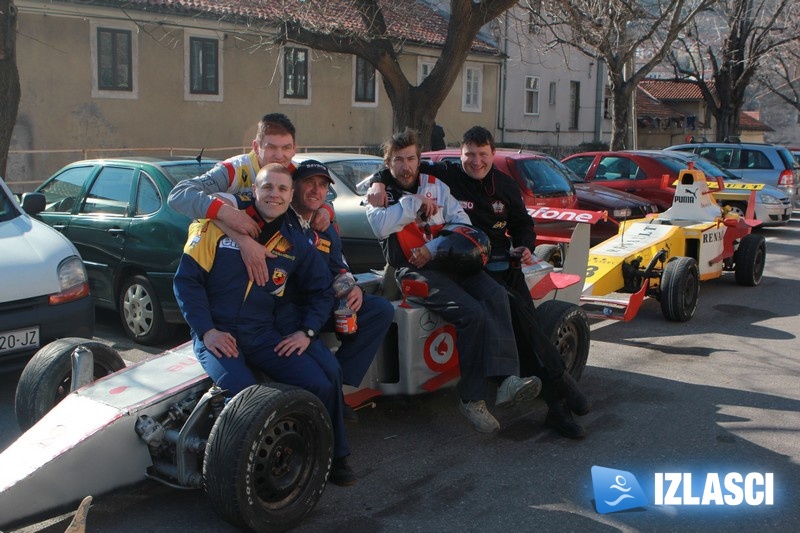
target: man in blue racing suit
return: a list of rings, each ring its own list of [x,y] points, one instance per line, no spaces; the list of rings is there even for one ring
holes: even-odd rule
[[[193,223],[174,281],[174,289],[179,306],[192,331],[195,354],[213,381],[231,397],[257,381],[249,367],[257,367],[276,381],[304,388],[318,396],[328,411],[334,430],[334,459],[329,479],[335,484],[350,485],[357,481],[345,458],[350,454],[343,423],[342,372],[337,360],[317,335],[327,318],[334,301],[329,271],[322,258],[308,242],[302,232],[287,220],[286,213],[292,197],[293,185],[290,172],[279,163],[265,165],[258,173],[253,186],[254,202],[259,230],[257,241],[275,256],[266,260],[269,278],[265,285],[259,286],[250,281],[240,249],[212,220]],[[299,326],[286,336],[280,333],[289,329],[286,319],[275,311],[286,294],[288,281],[296,277],[305,294]]]
[[[352,334],[342,336],[340,345],[335,354],[342,368],[344,383],[355,387],[360,385],[371,363],[393,320],[394,306],[385,298],[365,293],[356,285],[345,297],[346,306],[357,314],[357,330]],[[333,181],[326,166],[318,161],[305,160],[295,169],[293,176],[295,187],[291,206],[286,215],[288,220],[302,231],[327,262],[330,272],[334,277],[350,269],[343,255],[341,239],[333,224],[324,231],[316,231],[311,228],[311,219],[324,203],[330,185]],[[301,320],[296,311],[302,303],[290,297],[279,311],[288,323]],[[327,322],[323,327],[323,331],[334,331],[334,308],[331,308]],[[357,420],[356,412],[346,407],[344,416],[350,420]],[[289,288],[294,289],[293,283],[299,283],[299,278],[289,279]],[[290,295],[301,295],[301,290],[291,290]]]

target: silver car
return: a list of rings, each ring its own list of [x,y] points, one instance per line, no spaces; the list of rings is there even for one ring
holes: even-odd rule
[[[794,159],[788,149],[782,146],[766,143],[750,143],[702,142],[670,146],[665,149],[695,153],[710,160],[734,175],[760,183],[765,183],[779,188],[789,197],[792,205],[796,205],[800,198],[800,168],[795,163]]]
[[[790,199],[782,190],[772,185],[764,184],[764,187],[756,192],[755,218],[761,221],[764,226],[777,226],[786,225],[791,217],[792,211],[792,204]],[[693,153],[671,150],[662,151],[669,154],[679,161],[684,168],[689,161],[693,162],[696,168],[702,170],[707,177],[722,177],[726,183],[763,183],[762,181],[755,179],[738,177],[706,158]],[[727,189],[725,194],[741,194],[741,201],[722,201],[722,205],[728,205],[734,213],[744,215],[747,205],[747,201],[750,191],[746,190]]]

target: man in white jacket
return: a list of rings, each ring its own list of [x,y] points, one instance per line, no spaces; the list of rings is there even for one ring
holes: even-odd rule
[[[460,410],[479,432],[491,433],[499,428],[499,423],[486,407],[488,381],[498,383],[496,405],[501,407],[527,401],[536,397],[542,385],[537,377],[519,379],[519,364],[506,291],[482,270],[482,264],[462,272],[440,271],[432,260],[445,238],[438,236],[446,224],[470,224],[470,220],[446,185],[433,176],[419,174],[420,145],[415,131],[407,129],[394,135],[384,145],[384,160],[392,174],[393,182],[387,185],[388,207],[367,206],[367,219],[379,239],[388,263],[397,269],[398,282],[409,279],[425,282],[429,288],[428,296],[419,302],[455,327],[461,380],[459,386]]]

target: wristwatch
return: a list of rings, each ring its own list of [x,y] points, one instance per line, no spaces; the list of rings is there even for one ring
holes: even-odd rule
[[[316,331],[310,328],[305,328],[301,330],[308,338],[312,340],[316,339],[317,335],[318,335]]]

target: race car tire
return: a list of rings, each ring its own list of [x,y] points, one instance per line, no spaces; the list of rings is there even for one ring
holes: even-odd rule
[[[118,307],[122,325],[126,335],[137,343],[150,346],[155,345],[172,336],[176,330],[176,325],[166,322],[158,296],[152,284],[146,276],[140,275],[133,275],[123,283],[119,296]]]
[[[734,269],[736,284],[743,286],[755,286],[759,284],[763,276],[763,272],[765,267],[766,251],[766,244],[765,239],[762,235],[748,234],[742,238],[734,255]]]
[[[660,292],[660,302],[663,315],[669,320],[683,322],[688,321],[693,315],[697,307],[699,290],[699,273],[696,261],[689,257],[674,257],[667,262],[661,275]]]
[[[537,308],[537,315],[541,321],[541,326],[545,334],[556,347],[565,363],[567,370],[576,381],[580,379],[588,358],[590,343],[590,328],[587,316],[581,307],[567,302],[556,300],[551,300],[541,304]]]
[[[93,381],[122,369],[127,365],[116,350],[103,343],[81,338],[74,337],[56,340],[41,348],[26,365],[17,384],[15,402],[15,412],[18,425],[24,432],[37,422],[59,402],[70,393],[72,381],[72,364],[71,355],[78,346],[82,346],[92,351],[94,368]]]
[[[296,526],[316,505],[323,492],[333,458],[333,430],[326,410],[318,398],[306,390],[286,387],[283,391],[275,387],[258,384],[248,387],[228,402],[210,432],[203,466],[205,489],[216,512],[231,524],[256,531],[282,531]]]
[[[534,251],[534,255],[540,259],[558,268],[563,267],[563,256],[561,247],[553,244],[542,244],[535,247]]]

